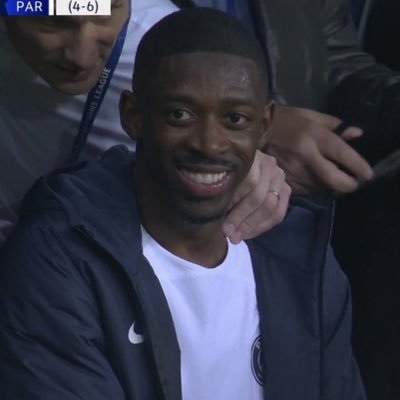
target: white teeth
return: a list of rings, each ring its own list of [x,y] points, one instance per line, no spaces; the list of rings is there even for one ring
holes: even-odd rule
[[[220,181],[226,176],[226,172],[218,173],[214,174],[210,173],[197,173],[184,170],[181,170],[182,174],[191,180],[196,183],[205,184],[214,184]]]

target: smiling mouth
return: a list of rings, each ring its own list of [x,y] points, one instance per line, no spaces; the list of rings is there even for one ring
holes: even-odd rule
[[[217,171],[213,171],[209,168],[205,167],[206,170],[195,170],[187,168],[180,168],[178,169],[181,182],[185,188],[185,192],[196,198],[204,198],[202,199],[218,196],[225,192],[229,185],[232,176],[229,170],[221,170],[221,168]]]
[[[196,172],[185,170],[181,170],[182,175],[184,176],[191,181],[197,184],[210,185],[214,185],[219,183],[222,182],[227,175],[227,172],[213,173],[200,172]]]

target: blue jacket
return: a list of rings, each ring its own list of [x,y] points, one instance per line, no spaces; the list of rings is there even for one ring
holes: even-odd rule
[[[39,181],[24,202],[19,227],[2,250],[0,260],[0,400],[181,400],[180,362],[179,348],[170,312],[158,280],[142,253],[139,217],[132,181],[133,158],[124,147],[115,147],[100,160],[60,172]],[[302,201],[292,206],[286,219],[280,226],[248,243],[251,254],[256,282],[263,350],[265,400],[365,400],[362,384],[350,347],[351,303],[349,287],[329,248],[331,210]],[[128,339],[128,332],[134,321],[138,322],[145,342],[133,344]]]

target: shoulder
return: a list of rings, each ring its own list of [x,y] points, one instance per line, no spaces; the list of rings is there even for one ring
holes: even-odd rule
[[[306,198],[293,198],[289,206],[288,212],[283,222],[251,241],[253,245],[261,251],[273,256],[283,261],[287,264],[292,264],[304,270],[319,270],[327,250],[330,239],[331,230],[333,215],[333,204],[329,201],[323,204],[319,204]]]
[[[91,217],[91,221],[104,221],[106,214],[110,221],[118,215],[123,215],[123,211],[132,209],[134,204],[134,197],[131,170],[133,162],[133,156],[126,148],[117,146],[105,154],[103,158],[54,172],[46,177],[39,179],[25,197],[21,208],[19,222],[14,231],[4,245],[0,254],[0,264],[8,263],[11,265],[15,263],[31,264],[41,260],[47,262],[65,257],[59,238],[69,235],[73,228],[80,225]]]
[[[134,155],[124,146],[114,146],[98,160],[92,160],[69,167],[57,170],[50,174],[39,179],[24,198],[20,214],[22,222],[30,217],[35,219],[35,215],[49,215],[60,212],[65,212],[71,219],[74,213],[82,215],[85,208],[115,206],[123,198],[126,193],[131,193],[132,187],[131,169],[134,162]]]
[[[62,170],[39,180],[24,199],[19,223],[0,252],[0,264],[12,269],[14,264],[26,271],[37,268],[58,268],[58,264],[67,267],[90,246],[84,245],[79,229],[84,226],[88,230],[97,234],[107,246],[112,242],[115,248],[128,229],[137,229],[138,218],[131,170],[135,157],[124,147],[116,146],[105,154],[102,159]],[[66,242],[72,247],[67,250]]]

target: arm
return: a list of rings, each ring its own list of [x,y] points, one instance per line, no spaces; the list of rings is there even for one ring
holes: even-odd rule
[[[5,246],[0,256],[1,273],[0,280],[0,391],[2,400],[24,400],[28,399],[53,400],[86,400],[90,399],[103,400],[121,400],[125,399],[122,389],[104,353],[102,333],[93,296],[88,285],[63,251],[51,231],[26,227],[19,230]]]
[[[327,260],[322,280],[322,336],[323,340],[322,375],[322,380],[321,384],[322,396],[325,400],[365,400],[366,398],[358,367],[354,359],[351,346],[351,295],[349,285],[345,276],[336,261],[331,249],[329,247],[327,256]]]
[[[324,114],[302,108],[277,106],[272,127],[271,138],[267,151],[276,158],[287,175],[287,179],[295,194],[309,194],[317,190],[328,189],[338,192],[350,192],[358,188],[358,181],[369,179],[372,174],[371,169],[362,156],[353,151],[347,141],[361,136],[361,132],[352,128],[344,132],[341,138],[332,131],[343,121],[328,114]],[[327,23],[323,17],[333,14],[328,8],[343,0],[317,0],[304,4],[299,4],[292,20],[296,27],[286,30],[274,21],[283,20],[284,6],[271,7],[268,2],[261,1],[255,2],[254,13],[262,45],[271,52],[272,61],[270,68],[273,83],[272,87],[276,100],[281,103],[306,107],[319,107],[324,109],[327,88],[324,77],[327,67],[327,59],[324,46],[324,34],[322,22]],[[291,51],[293,40],[296,36],[295,29],[304,29],[304,40],[310,41],[303,45],[316,53],[315,64],[310,66],[309,56],[304,56],[304,50]],[[300,67],[295,63],[285,63],[293,53],[300,56]],[[304,92],[305,96],[297,96],[295,92]],[[303,27],[309,24],[311,29]],[[275,52],[275,48],[280,50]]]
[[[377,64],[373,58],[359,49],[355,31],[346,2],[342,0],[324,0],[323,4],[324,22],[324,32],[328,54],[328,76],[330,88],[329,103],[329,111],[353,125],[359,126],[365,131],[363,136],[354,147],[365,156],[369,162],[374,163],[381,158],[400,146],[400,73],[393,71],[382,65]]]

